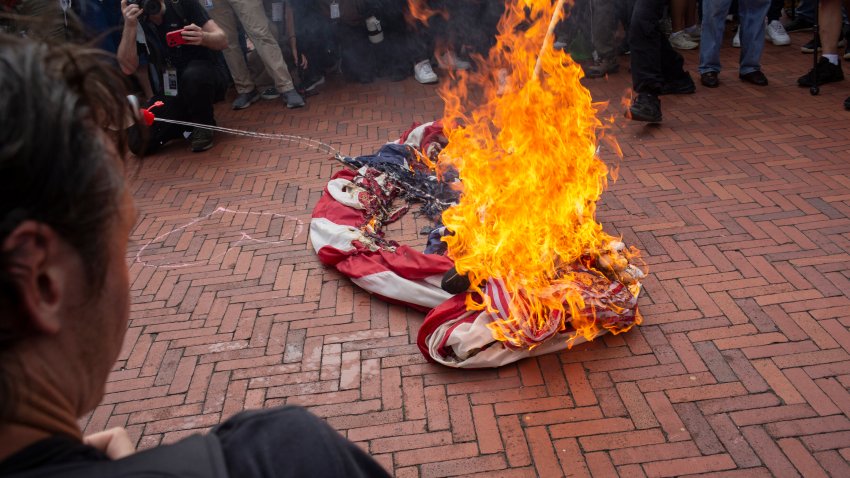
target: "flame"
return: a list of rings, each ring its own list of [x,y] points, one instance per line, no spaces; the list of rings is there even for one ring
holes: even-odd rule
[[[586,304],[576,285],[590,285],[593,279],[570,265],[588,263],[587,258],[602,254],[615,238],[605,233],[595,218],[597,200],[607,185],[609,170],[596,154],[603,124],[596,116],[601,105],[593,103],[590,92],[579,83],[584,72],[567,54],[552,48],[551,26],[547,36],[547,26],[555,14],[552,0],[518,0],[510,3],[499,24],[497,42],[486,58],[480,58],[478,72],[458,72],[453,82],[444,82],[439,91],[445,103],[444,122],[449,142],[440,155],[439,169],[455,168],[460,176],[461,202],[443,213],[443,223],[453,234],[444,238],[457,270],[470,278],[474,291],[466,297],[469,310],[494,309],[480,285],[494,277],[504,283],[510,297],[509,311],[500,311],[503,318],[490,325],[495,338],[513,345],[527,344],[552,327],[552,319],[561,317],[560,330],[565,330],[564,315],[572,317],[569,343],[580,336],[590,341],[605,328],[596,319],[595,304]],[[631,326],[612,330],[621,333]],[[629,258],[637,253],[626,249]],[[539,60],[539,75],[534,68]]]
[[[407,22],[412,25],[417,21],[423,25],[427,25],[431,17],[438,15],[446,19],[448,18],[448,13],[446,10],[429,8],[428,0],[408,0],[408,8],[405,14]]]

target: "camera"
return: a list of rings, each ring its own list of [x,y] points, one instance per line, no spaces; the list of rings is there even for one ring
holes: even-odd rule
[[[160,0],[127,0],[127,4],[130,5],[134,4],[139,6],[143,12],[145,16],[155,15],[161,12],[162,6]]]

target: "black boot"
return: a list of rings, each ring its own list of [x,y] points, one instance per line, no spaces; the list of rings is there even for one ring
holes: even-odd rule
[[[649,93],[640,93],[633,100],[626,114],[627,118],[637,121],[643,121],[653,123],[659,123],[662,119],[662,114],[660,106],[660,101],[657,95]]]

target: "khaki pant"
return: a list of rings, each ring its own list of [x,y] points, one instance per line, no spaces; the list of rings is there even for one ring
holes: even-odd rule
[[[270,22],[264,11],[262,0],[213,0],[215,6],[209,11],[211,17],[226,34],[228,42],[228,46],[223,53],[238,93],[249,93],[257,87],[252,80],[242,51],[238,41],[237,20],[241,23],[248,37],[254,45],[257,53],[265,65],[274,82],[276,88],[281,92],[292,90],[294,86],[279,46],[270,28]]]

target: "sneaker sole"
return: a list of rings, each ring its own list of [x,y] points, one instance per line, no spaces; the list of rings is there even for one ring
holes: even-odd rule
[[[771,43],[776,46],[786,46],[791,44],[790,38],[786,41],[787,40],[778,41],[768,38]]]
[[[301,104],[294,105],[286,104],[286,107],[289,109],[295,109],[300,108],[305,106],[305,103],[301,103]]]
[[[245,109],[249,107],[253,104],[260,100],[262,96],[258,94],[258,96],[250,100],[249,101],[246,105],[239,107],[235,106],[237,105],[232,105],[232,109],[235,110],[240,110]]]
[[[610,74],[617,73],[619,70],[619,65],[605,72],[597,72],[599,73],[587,72],[585,73],[585,77],[594,79],[599,78],[603,78],[608,75]]]
[[[626,113],[626,118],[634,121],[638,121],[650,123],[662,123],[662,116],[655,117],[651,117],[639,115],[635,115],[630,108]]]
[[[191,151],[195,153],[202,152],[206,151],[212,148],[214,144],[215,143],[211,142],[210,143],[200,148],[191,147]]]

